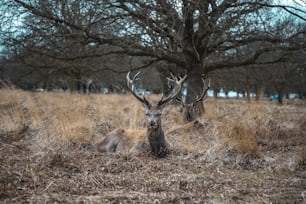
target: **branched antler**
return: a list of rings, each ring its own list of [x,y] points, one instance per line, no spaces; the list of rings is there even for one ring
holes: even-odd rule
[[[203,88],[203,90],[201,95],[196,97],[194,100],[194,104],[195,103],[205,100],[207,97],[207,91],[209,90],[210,86],[210,80],[209,78],[208,83],[205,82],[204,77],[202,77],[203,85],[204,83]]]
[[[187,76],[186,74],[184,77],[175,77],[171,72],[170,77],[168,77],[168,80],[174,82],[174,87],[170,87],[172,88],[172,90],[168,96],[166,97],[163,95],[161,99],[158,103],[159,106],[161,106],[165,104],[176,97],[177,95],[181,90],[183,82],[186,80]]]
[[[130,70],[127,74],[126,79],[127,77],[127,87],[129,90],[135,97],[137,99],[147,107],[150,107],[151,105],[146,99],[144,95],[142,99],[139,95],[136,95],[138,94],[134,91],[136,91],[135,85],[135,81],[139,80],[138,76],[140,73],[141,72],[136,73],[132,79],[130,77]]]
[[[172,88],[171,86],[172,90],[170,93],[167,97],[164,97],[164,94],[158,103],[157,104],[158,106],[162,106],[177,96],[177,94],[181,91],[182,85],[186,78],[187,78],[187,74],[183,77],[176,77],[171,73],[169,78],[167,79],[174,83],[174,85]],[[141,102],[146,106],[148,107],[152,106],[149,102],[145,97],[146,96],[141,97],[136,93],[135,82],[135,81],[139,80],[138,75],[139,77],[140,72],[136,73],[132,79],[130,76],[130,70],[127,74],[127,87],[132,94]]]

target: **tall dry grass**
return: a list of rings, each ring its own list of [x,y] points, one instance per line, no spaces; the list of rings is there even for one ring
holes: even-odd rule
[[[107,95],[84,95],[65,93],[55,93],[51,92],[35,93],[12,89],[0,89],[0,131],[4,133],[7,132],[15,132],[17,133],[26,127],[30,128],[35,134],[33,140],[33,144],[37,149],[54,148],[59,148],[71,141],[82,142],[94,142],[99,139],[112,130],[117,127],[135,129],[142,126],[143,122],[143,113],[141,105],[134,101],[133,97],[120,95],[111,95],[111,98]]]
[[[202,155],[203,159],[213,162],[218,161],[223,162],[240,162],[249,161],[249,158],[259,158],[277,164],[280,160],[290,168],[295,168],[299,165],[305,163],[306,108],[304,104],[279,106],[269,101],[254,102],[248,103],[242,100],[220,100],[208,99],[205,103],[206,114],[196,122],[185,124],[182,119],[178,106],[170,105],[165,108],[162,118],[162,124],[171,148],[177,152],[192,155]],[[139,130],[144,129],[144,115],[142,105],[130,95],[83,95],[67,93],[55,93],[51,92],[35,93],[12,89],[0,89],[0,134],[17,133],[27,129],[31,142],[31,150],[35,153],[39,153],[68,148],[73,144],[81,145],[85,143],[93,144],[99,141],[116,128]],[[159,96],[151,96],[149,100],[158,100]],[[267,154],[267,152],[276,152],[273,154]],[[281,157],[276,157],[281,152]]]

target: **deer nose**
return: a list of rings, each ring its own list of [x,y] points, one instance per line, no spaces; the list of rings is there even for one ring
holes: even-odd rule
[[[156,122],[152,120],[149,122],[150,127],[151,126],[155,126],[156,124]]]

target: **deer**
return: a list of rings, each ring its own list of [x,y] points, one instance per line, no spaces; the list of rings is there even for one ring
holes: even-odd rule
[[[184,121],[189,122],[195,121],[199,115],[200,117],[204,112],[205,111],[203,105],[204,104],[198,104],[201,103],[207,98],[207,91],[209,90],[210,86],[210,81],[209,79],[207,83],[204,79],[204,75],[203,74],[201,80],[202,78],[203,86],[202,91],[200,95],[197,95],[193,98],[189,98],[193,95],[192,94],[188,95],[183,88],[182,96],[181,98],[177,97],[176,96],[176,100],[180,102],[181,104]],[[173,84],[173,76],[172,78],[168,78],[168,85],[171,84]],[[189,97],[188,99],[187,101],[187,97]]]
[[[166,104],[167,104],[171,101],[180,93],[183,83],[187,77],[187,75],[180,77],[176,77],[172,78],[174,85],[168,96],[164,96],[162,93],[161,99],[156,103],[149,102],[144,95],[141,98],[136,92],[135,83],[139,78],[140,71],[131,78],[130,75],[130,70],[126,75],[127,84],[127,88],[130,93],[142,104],[145,110],[146,136],[146,142],[149,147],[149,153],[159,158],[164,157],[169,153],[169,146],[165,138],[164,131],[163,132],[161,121],[162,111]],[[133,131],[120,129],[116,129],[109,133],[97,146],[97,150],[101,152],[116,152],[121,150],[125,144],[131,148],[130,142],[142,137],[141,133]]]

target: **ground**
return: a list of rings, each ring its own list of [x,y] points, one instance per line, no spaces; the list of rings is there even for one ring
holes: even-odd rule
[[[0,90],[0,203],[204,203],[306,203],[306,107],[304,101],[296,101],[280,106],[268,101],[246,103],[241,100],[219,100],[209,99],[205,102],[206,114],[196,122],[186,124],[181,120],[178,106],[171,104],[164,110],[163,124],[172,152],[165,158],[157,159],[142,151],[136,155],[130,152],[112,153],[100,153],[94,150],[94,144],[105,137],[113,128],[143,129],[143,110],[131,96],[83,96],[64,93],[30,93],[18,90]]]

